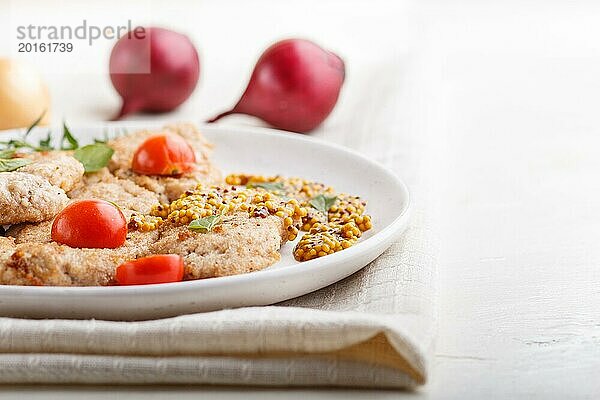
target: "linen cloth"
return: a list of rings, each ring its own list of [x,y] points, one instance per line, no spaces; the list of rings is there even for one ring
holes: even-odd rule
[[[362,82],[368,80],[372,89],[361,100],[361,104],[386,104],[387,107],[365,107],[357,114],[356,105],[344,104],[337,120],[346,122],[322,130],[317,136],[353,147],[384,163],[407,181],[411,192],[413,212],[410,225],[399,241],[363,270],[337,283],[310,294],[269,307],[253,307],[196,314],[151,321],[127,322],[88,320],[34,320],[0,317],[0,383],[61,383],[178,384],[293,385],[408,388],[423,384],[428,378],[428,357],[431,351],[435,329],[435,285],[437,245],[436,235],[437,203],[435,175],[437,156],[432,150],[425,104],[414,104],[414,90],[427,91],[418,73],[402,74],[389,71],[378,75],[362,76]],[[403,62],[414,70],[423,71],[418,63]],[[360,76],[352,82],[361,83]]]

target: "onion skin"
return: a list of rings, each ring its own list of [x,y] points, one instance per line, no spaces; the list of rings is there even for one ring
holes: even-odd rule
[[[129,114],[142,111],[147,112],[158,113],[171,111],[187,100],[194,90],[198,82],[200,71],[200,64],[197,51],[187,36],[165,29],[153,27],[145,29],[145,37],[140,39],[127,35],[123,36],[115,45],[111,54],[109,67],[111,80],[115,88],[123,99],[123,103],[120,112],[114,119],[120,119]],[[149,66],[149,73],[135,73],[141,71],[148,71]]]
[[[38,125],[47,125],[50,120],[50,97],[48,89],[46,85],[38,71],[30,65],[19,61],[0,58],[0,130],[28,127],[44,113],[44,116]]]
[[[311,41],[300,39],[287,39],[274,44],[266,50],[257,62],[247,87],[240,100],[231,110],[222,113],[206,122],[214,122],[228,115],[237,113],[256,116],[276,128],[302,133],[310,132],[324,121],[334,108],[345,78],[345,68],[343,60],[333,53],[323,49]]]

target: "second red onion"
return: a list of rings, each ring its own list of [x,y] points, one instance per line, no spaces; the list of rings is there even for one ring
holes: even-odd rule
[[[289,39],[275,43],[265,51],[257,62],[247,87],[241,98],[233,108],[207,121],[214,122],[225,116],[237,113],[255,116],[280,129],[303,133],[313,130],[323,122],[332,111],[337,101],[345,76],[345,66],[341,58],[310,41],[301,39]]]

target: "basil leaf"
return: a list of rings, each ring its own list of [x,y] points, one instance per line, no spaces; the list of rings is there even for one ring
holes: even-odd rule
[[[29,159],[21,158],[15,158],[11,159],[0,159],[0,172],[9,172],[14,171],[28,164],[32,163],[33,162]]]
[[[281,182],[258,182],[256,183],[250,183],[245,186],[248,188],[261,188],[270,192],[279,193],[283,193],[285,190],[284,184]]]
[[[114,150],[105,144],[99,143],[84,146],[78,149],[74,152],[73,156],[82,163],[86,172],[95,172],[106,166],[114,153]]]
[[[40,123],[45,114],[46,114],[47,110],[44,110],[40,116],[29,126],[25,133],[23,137],[26,138],[33,129],[34,128]]]
[[[63,122],[63,136],[61,142],[61,150],[74,150],[79,148],[79,143],[71,133],[65,122]],[[67,141],[69,145],[65,145],[65,141]]]
[[[12,158],[16,151],[15,149],[6,149],[4,150],[0,150],[0,159],[8,159]]]
[[[321,194],[316,196],[309,200],[309,204],[314,208],[326,214],[330,208],[334,205],[337,200],[337,196],[328,196]]]
[[[218,225],[221,221],[222,215],[213,215],[193,220],[188,226],[189,230],[205,233],[212,231],[214,227]]]

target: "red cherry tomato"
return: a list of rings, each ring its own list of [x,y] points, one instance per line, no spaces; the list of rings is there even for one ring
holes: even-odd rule
[[[184,264],[182,256],[171,254],[165,254],[161,255],[155,255],[141,258],[123,263],[117,268],[115,279],[119,285],[134,285],[164,283],[182,281],[184,272]]]
[[[191,171],[194,167],[196,160],[193,148],[181,136],[174,134],[158,134],[148,138],[139,146],[134,154],[132,162],[132,168],[134,172],[146,175],[157,175],[168,176],[179,175]]]
[[[125,242],[127,233],[127,221],[120,209],[111,203],[101,200],[81,200],[70,204],[57,215],[52,225],[51,236],[54,241],[71,247],[86,248],[115,248],[120,246]]]

